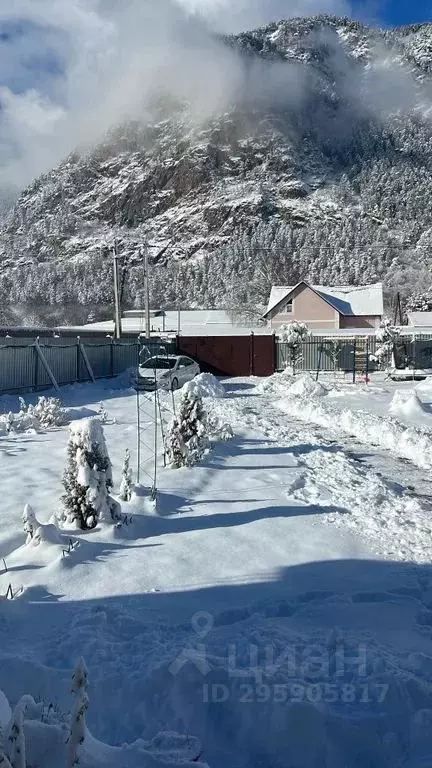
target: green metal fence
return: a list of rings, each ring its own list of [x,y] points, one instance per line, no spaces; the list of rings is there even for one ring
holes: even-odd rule
[[[370,358],[376,351],[377,343],[375,337],[339,339],[335,340],[314,338],[303,343],[301,349],[294,353],[287,343],[277,342],[277,370],[284,370],[288,365],[299,371],[321,371],[326,372],[343,371],[348,372],[353,370],[360,371],[367,368],[370,370],[373,364]]]
[[[0,345],[0,393],[17,393],[47,389],[53,387],[53,377],[58,386],[79,382],[86,382],[95,379],[113,377],[137,365],[140,352],[144,350],[142,359],[155,354],[168,354],[176,352],[176,340],[169,341],[153,340],[144,342],[134,341],[114,341],[109,339],[101,341],[83,341],[79,339],[68,338],[61,343],[55,338],[20,344],[15,339]]]

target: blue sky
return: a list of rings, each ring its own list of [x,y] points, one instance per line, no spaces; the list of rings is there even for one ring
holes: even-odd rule
[[[382,24],[394,26],[432,21],[432,0],[388,0],[385,2],[381,1],[375,3],[373,7],[376,16]],[[353,0],[352,5],[355,14],[361,13],[364,6],[363,0]]]

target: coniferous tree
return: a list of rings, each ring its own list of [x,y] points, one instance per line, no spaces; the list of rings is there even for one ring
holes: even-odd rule
[[[172,468],[178,468],[196,463],[201,457],[208,443],[207,436],[207,417],[202,398],[194,388],[186,386],[180,400],[178,412],[172,423],[167,436],[166,447],[168,461]]]
[[[112,468],[107,449],[102,426],[98,419],[87,419],[71,424],[67,452],[67,463],[63,478],[65,492],[62,497],[67,521],[75,524],[83,530],[94,528],[99,521],[110,522],[115,522],[120,519],[120,511],[119,506],[109,494],[113,486],[112,475]]]
[[[132,471],[130,467],[130,453],[129,449],[126,449],[123,467],[122,472],[122,478],[120,488],[120,492],[119,496],[122,501],[130,501],[132,496],[133,489],[132,476]]]

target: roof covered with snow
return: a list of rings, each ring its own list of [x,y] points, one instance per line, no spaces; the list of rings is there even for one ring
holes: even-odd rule
[[[411,312],[407,313],[409,325],[417,327],[432,328],[432,312]]]
[[[170,310],[164,312],[162,316],[151,316],[151,328],[154,333],[177,334],[180,321],[180,332],[186,336],[248,335],[252,332],[268,334],[269,330],[266,326],[255,324],[246,320],[236,319],[229,312],[222,310],[186,310],[180,312],[180,318],[178,311]],[[145,313],[134,312],[135,316],[131,317],[129,313],[122,320],[122,331],[141,333],[145,331]],[[111,334],[114,330],[114,321],[108,320],[83,326],[85,330],[105,331]]]
[[[315,285],[310,286],[326,301],[332,305],[335,309],[343,315],[368,316],[382,316],[384,312],[383,303],[383,291],[381,282],[372,285],[362,286],[337,286],[331,287],[327,286]],[[266,314],[276,307],[277,305],[293,291],[296,286],[273,286],[271,292]]]

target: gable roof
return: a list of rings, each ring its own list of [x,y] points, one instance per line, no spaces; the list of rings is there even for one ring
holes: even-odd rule
[[[380,316],[384,315],[382,283],[378,283],[365,286],[337,286],[333,287],[307,284],[304,280],[294,286],[272,286],[268,305],[264,317],[265,317],[288,297],[301,284],[309,287],[342,315],[353,316]]]

